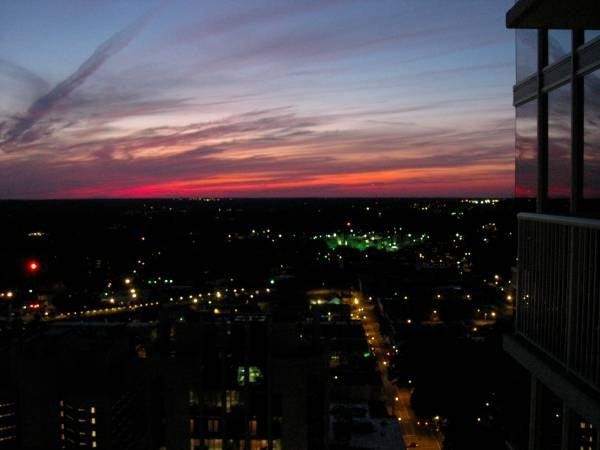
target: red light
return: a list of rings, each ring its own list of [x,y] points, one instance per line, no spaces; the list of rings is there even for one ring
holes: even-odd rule
[[[40,267],[39,263],[36,261],[32,260],[27,263],[27,269],[31,272],[36,272]]]

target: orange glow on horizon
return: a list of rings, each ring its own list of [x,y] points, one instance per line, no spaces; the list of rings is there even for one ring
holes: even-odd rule
[[[361,171],[337,174],[320,174],[294,175],[269,172],[248,174],[234,173],[202,179],[194,179],[167,181],[161,183],[119,187],[101,187],[73,190],[62,193],[66,197],[104,196],[109,197],[159,197],[180,196],[184,197],[203,196],[213,197],[246,196],[258,196],[277,191],[301,196],[304,189],[310,192],[318,190],[320,196],[369,195],[382,196],[436,196],[441,192],[453,195],[468,195],[479,191],[512,193],[513,187],[512,182],[513,164],[503,165],[486,164],[460,167],[390,169],[377,171]]]

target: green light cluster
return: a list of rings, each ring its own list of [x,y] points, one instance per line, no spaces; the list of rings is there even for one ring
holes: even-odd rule
[[[263,378],[263,374],[260,368],[253,366],[248,367],[249,375],[249,381],[251,384],[260,382]],[[241,366],[237,368],[237,380],[239,385],[242,386],[246,384],[245,368]]]
[[[363,251],[372,248],[382,251],[394,252],[397,251],[406,244],[395,239],[387,237],[381,237],[376,235],[366,236],[368,235],[345,234],[334,234],[333,236],[329,235],[323,239],[330,250],[334,250],[340,247],[352,248],[359,251]]]

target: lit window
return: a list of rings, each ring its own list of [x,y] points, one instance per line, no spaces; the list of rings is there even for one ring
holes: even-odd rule
[[[240,393],[237,391],[228,390],[227,392],[226,390],[226,411],[231,413],[231,409],[239,404]]]
[[[94,406],[93,405],[90,409],[91,414],[95,414],[96,410]]]
[[[195,406],[199,404],[199,400],[197,392],[194,390],[189,390],[189,405],[191,406]]]
[[[217,433],[219,430],[219,420],[217,419],[208,419],[207,424],[207,429],[209,433]]]
[[[210,450],[222,450],[223,446],[223,442],[222,439],[205,439],[204,442],[205,449]]]
[[[266,440],[252,440],[251,443],[251,450],[262,450],[266,448],[268,448],[268,441]]]
[[[249,422],[249,434],[255,436],[257,433],[257,420],[255,419],[251,419]]]
[[[91,419],[91,423],[94,424],[96,424],[96,420],[93,416]]]
[[[341,358],[340,355],[336,354],[334,354],[330,356],[329,363],[329,367],[331,368],[335,368],[339,366],[341,362]]]
[[[248,368],[249,374],[249,381],[251,384],[260,382],[263,378],[263,374],[261,369],[255,366],[251,366]],[[237,370],[237,375],[238,383],[241,387],[246,383],[245,368],[241,366]]]

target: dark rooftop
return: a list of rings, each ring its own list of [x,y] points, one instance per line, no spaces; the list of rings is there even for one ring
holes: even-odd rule
[[[511,28],[576,29],[600,29],[600,2],[594,0],[518,0],[515,4],[508,12],[506,16],[506,27]]]

